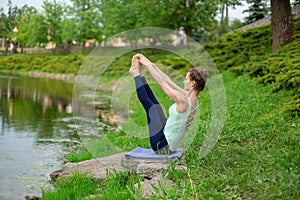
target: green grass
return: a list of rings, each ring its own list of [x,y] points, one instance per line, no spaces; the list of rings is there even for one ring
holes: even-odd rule
[[[100,185],[99,192],[98,196],[94,199],[98,200],[102,200],[121,199],[141,199],[141,195],[139,193],[135,193],[135,183],[137,188],[139,188],[140,187],[141,177],[138,176],[134,174],[131,174],[127,172],[123,172],[121,173],[108,175],[108,178],[104,184]]]
[[[227,115],[224,127],[216,145],[210,153],[204,158],[199,158],[199,151],[210,121],[210,97],[207,89],[199,96],[200,106],[200,116],[199,131],[190,148],[186,150],[185,159],[180,162],[190,168],[190,172],[180,172],[175,170],[176,162],[165,172],[165,176],[174,181],[174,186],[167,188],[163,185],[155,189],[159,192],[150,199],[153,199],[229,199],[300,199],[300,159],[299,155],[300,149],[300,121],[299,116],[293,117],[282,112],[282,105],[290,101],[290,91],[282,90],[276,93],[270,92],[275,85],[260,85],[246,76],[238,76],[226,71],[222,75],[224,81],[227,98]],[[133,185],[141,180],[134,175],[125,174],[118,174],[102,185],[98,191],[100,195],[97,199],[132,199],[141,195],[135,192]],[[108,138],[112,142],[130,150],[137,146],[148,146],[147,138],[143,142],[138,138],[123,132],[109,133]],[[132,114],[132,118],[143,125],[144,116]],[[158,98],[162,104],[170,102],[162,96]],[[157,87],[154,92],[159,94],[160,92]],[[136,104],[132,109],[140,109]],[[133,102],[138,101],[134,98]]]
[[[92,177],[89,176],[85,174],[82,174],[77,172],[72,175],[64,179],[60,179],[56,182],[54,184],[54,189],[56,190],[47,189],[49,190],[43,190],[42,195],[42,199],[45,200],[70,200],[81,199],[91,194],[95,194],[99,188],[98,184],[93,181]]]
[[[139,176],[131,174],[127,172],[117,173],[111,173],[107,172],[107,178],[103,184],[99,184],[89,175],[76,172],[70,176],[65,178],[59,179],[54,183],[54,189],[43,189],[42,194],[42,200],[74,200],[91,199],[90,196],[94,194],[94,199],[108,199],[106,200],[115,199],[131,199],[134,197],[139,197],[140,200],[141,194],[135,194],[135,184],[137,184],[137,188],[139,188],[141,179]]]
[[[198,150],[203,138],[199,137],[194,142],[194,144],[187,153],[186,158],[187,165],[191,168],[191,175],[197,186],[195,190],[200,194],[200,199],[215,196],[222,199],[232,198],[259,199],[286,199],[299,198],[300,194],[300,181],[299,177],[300,173],[300,158],[297,156],[300,151],[299,136],[300,122],[298,117],[293,118],[281,112],[281,105],[291,100],[287,97],[290,92],[284,90],[277,93],[271,93],[272,85],[265,86],[261,85],[257,85],[254,81],[244,76],[236,77],[229,73],[223,73],[225,83],[227,99],[227,119],[225,125],[218,142],[214,149],[209,155],[202,159],[198,159]],[[206,124],[200,124],[200,130],[205,131]],[[206,105],[199,109],[205,111]]]
[[[78,150],[75,152],[73,152],[68,155],[66,159],[70,162],[80,162],[85,160],[89,160],[93,158],[93,156],[84,146],[80,146],[79,150]]]

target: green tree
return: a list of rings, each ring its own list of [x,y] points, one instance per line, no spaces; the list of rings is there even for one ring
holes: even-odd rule
[[[74,30],[75,28],[76,34],[74,39],[82,45],[82,52],[84,55],[87,40],[92,39],[96,39],[101,42],[102,37],[100,23],[100,14],[99,7],[100,3],[96,0],[70,0],[73,5],[68,8],[70,16],[70,17],[74,19],[75,25]]]
[[[230,24],[230,29],[229,27],[230,31],[233,31],[243,26],[244,25],[242,21],[238,19],[234,19]]]
[[[187,36],[192,37],[196,37],[199,32],[209,32],[214,26],[215,19],[218,3],[218,1],[188,1],[176,0],[172,1],[166,0],[141,1],[137,0],[102,0],[101,4],[103,32],[108,37],[126,30],[144,27],[159,27],[180,30],[184,30]],[[152,11],[149,11],[150,7]]]
[[[300,0],[296,0],[293,2],[293,6],[300,5]]]
[[[63,18],[63,6],[55,0],[52,2],[48,2],[50,1],[46,0],[43,2],[43,6],[42,6],[44,10],[48,32],[48,36],[47,36],[49,40],[57,45],[62,44],[62,37],[61,30]],[[55,54],[55,47],[52,52]]]
[[[11,1],[12,0],[9,0],[8,3],[8,11],[7,18],[8,16],[7,24],[5,26],[4,34],[8,42],[13,44],[13,47],[12,52],[17,52],[16,40],[14,42],[13,31],[16,27],[17,20],[18,14],[18,7],[13,5]],[[8,47],[6,47],[6,51],[8,51]]]
[[[22,15],[18,17],[16,24],[16,28],[14,30],[11,34],[12,37],[14,42],[16,42],[21,48],[21,53],[23,53],[23,47],[27,45],[28,44],[28,40],[27,27],[29,20],[29,16],[27,15]]]
[[[28,22],[27,30],[27,34],[31,37],[28,37],[28,43],[31,45],[40,47],[47,43],[48,41],[47,37],[48,33],[48,26],[46,23],[46,17],[39,13],[35,14],[31,14],[29,24]]]
[[[23,52],[23,46],[25,46],[27,41],[26,32],[26,28],[23,28],[27,25],[28,19],[26,19],[30,13],[36,13],[37,11],[35,8],[30,6],[26,5],[19,9],[17,6],[13,6],[10,0],[8,2],[9,9],[8,10],[8,22],[6,25],[6,36],[9,41],[13,44],[12,53],[17,53],[17,46],[21,47],[21,51]]]
[[[62,28],[61,26],[62,30],[61,29],[62,33],[62,40],[68,43],[69,45],[72,42],[76,35],[76,31],[74,27],[76,27],[75,19],[73,18],[65,18],[62,23]]]
[[[178,29],[182,28],[187,36],[193,38],[196,34],[197,33],[201,32],[205,32],[210,29],[210,26],[214,23],[216,15],[217,15],[217,2],[215,1],[185,1],[177,0],[174,5],[168,2],[167,6],[168,6],[172,7],[173,11],[172,15],[170,16],[174,16],[174,20],[170,22],[170,27],[171,27],[175,20],[176,29]]]
[[[152,12],[145,12],[149,7],[150,3],[153,4],[153,2],[149,1],[143,1],[143,2],[136,0],[124,0],[120,1],[116,0],[102,0],[100,8],[102,13],[101,18],[102,29],[103,37],[107,38],[124,31],[149,26],[157,26],[153,21],[154,18],[150,17],[151,14],[156,15],[157,18],[161,18],[158,16],[162,13],[157,11],[157,7],[152,5]],[[143,38],[143,34],[137,30],[134,34],[126,34],[128,35],[123,34],[123,40],[130,44],[134,47],[136,47],[136,40]]]
[[[6,14],[4,13],[4,9],[2,8],[0,8],[0,36],[2,39],[3,43],[1,44],[0,44],[1,46],[5,46],[6,52],[7,54],[8,50],[8,44],[6,40],[6,26],[8,23],[8,18]]]
[[[106,38],[124,31],[141,27],[145,24],[140,22],[144,19],[144,14],[139,11],[143,10],[144,6],[140,7],[140,1],[134,0],[102,0],[101,3],[100,7],[102,15],[101,18],[101,23],[103,27],[103,34],[104,34]]]
[[[11,33],[16,26],[18,14],[19,13],[18,8],[17,6],[13,6],[11,0],[9,0],[8,3],[8,13],[7,15],[8,19],[7,23],[5,27],[5,33],[7,37],[8,35],[10,42],[11,40],[11,36],[10,38]]]
[[[29,44],[29,43],[28,39],[32,36],[28,34],[28,26],[30,22],[30,16],[37,13],[37,11],[34,7],[30,7],[26,5],[24,5],[19,11],[18,16],[16,20],[16,32],[13,31],[12,34],[13,38],[15,38],[15,40],[21,48],[21,53],[23,53],[23,47]]]
[[[6,28],[5,30],[7,23],[8,25],[8,18],[6,14],[4,13],[4,9],[2,8],[0,8],[0,37],[3,38],[6,36]]]
[[[220,37],[223,33],[227,33],[229,30],[229,9],[230,7],[234,9],[235,9],[235,6],[241,5],[240,1],[236,0],[219,0],[219,8],[221,15],[220,24],[219,35]]]
[[[253,22],[263,18],[270,13],[270,9],[267,5],[267,1],[269,0],[246,0],[247,3],[251,5],[249,7],[248,9],[243,11],[243,13],[249,13],[249,16],[245,17],[245,20],[246,24],[249,24]]]

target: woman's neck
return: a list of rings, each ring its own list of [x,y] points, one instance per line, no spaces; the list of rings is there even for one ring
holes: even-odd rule
[[[197,91],[193,89],[191,90],[187,93],[187,97],[191,97],[189,98],[194,97],[198,98],[199,91],[198,93]]]

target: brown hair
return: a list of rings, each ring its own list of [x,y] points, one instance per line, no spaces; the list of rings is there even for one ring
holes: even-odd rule
[[[192,68],[187,72],[190,72],[189,77],[191,81],[195,81],[196,83],[197,84],[193,87],[199,92],[201,92],[204,88],[207,78],[211,77],[207,69],[196,68]]]

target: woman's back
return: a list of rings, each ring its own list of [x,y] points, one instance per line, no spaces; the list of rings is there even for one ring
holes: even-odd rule
[[[169,109],[169,117],[164,128],[164,132],[166,139],[167,140],[171,151],[176,151],[177,147],[179,146],[181,142],[184,137],[186,130],[186,124],[189,119],[190,113],[191,115],[191,110],[192,104],[191,106],[191,101],[188,97],[188,107],[186,111],[182,113],[178,113],[176,109],[176,104],[173,104]]]

